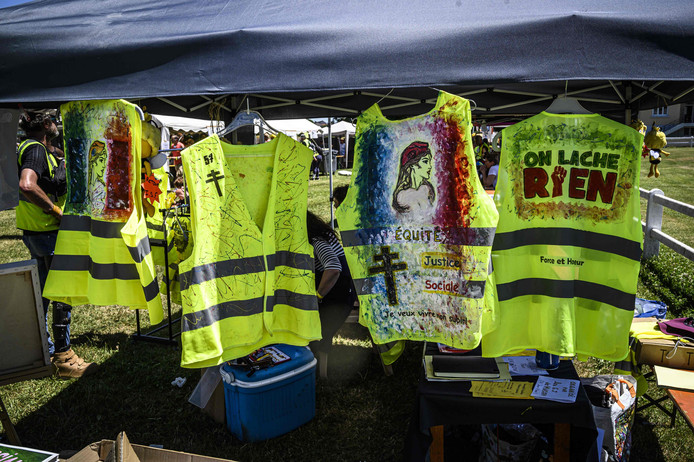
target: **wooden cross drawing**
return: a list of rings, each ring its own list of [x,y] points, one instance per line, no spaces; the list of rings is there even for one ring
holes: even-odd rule
[[[393,306],[398,304],[397,291],[394,276],[395,271],[407,270],[407,262],[393,263],[393,261],[399,259],[399,252],[390,253],[390,246],[381,246],[381,254],[374,255],[374,261],[379,262],[383,262],[382,265],[379,265],[368,268],[369,275],[384,273],[385,282],[389,305]]]

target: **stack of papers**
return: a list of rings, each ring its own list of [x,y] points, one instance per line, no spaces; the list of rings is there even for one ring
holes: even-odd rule
[[[539,376],[531,395],[536,398],[566,403],[575,403],[580,385],[579,380],[565,379]]]
[[[547,370],[538,367],[535,360],[535,357],[527,356],[507,356],[502,359],[509,364],[509,371],[512,376],[531,376],[548,375]]]
[[[533,383],[516,381],[510,382],[502,382],[472,381],[471,390],[473,397],[488,398],[519,399],[533,399],[531,395],[533,388]]]
[[[654,366],[658,387],[678,389],[688,391],[694,391],[694,371],[688,370],[682,370],[659,366]]]

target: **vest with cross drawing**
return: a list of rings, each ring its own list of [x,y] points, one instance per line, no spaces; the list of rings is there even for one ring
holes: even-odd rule
[[[213,366],[246,355],[263,346],[280,343],[303,346],[322,337],[315,287],[313,249],[309,242],[306,227],[308,180],[312,151],[281,133],[270,142],[252,146],[230,145],[213,135],[182,151],[182,160],[191,199],[191,230],[195,243],[191,255],[179,264],[182,305],[182,366],[196,368]]]
[[[402,120],[387,120],[375,104],[358,118],[354,170],[347,196],[337,212],[343,244],[360,302],[360,322],[370,329],[374,341],[379,344],[402,339],[435,341],[458,348],[471,349],[478,345],[483,334],[494,327],[495,290],[490,265],[490,252],[498,215],[492,200],[485,192],[476,173],[470,133],[470,104],[464,99],[441,91],[434,109],[425,114]]]

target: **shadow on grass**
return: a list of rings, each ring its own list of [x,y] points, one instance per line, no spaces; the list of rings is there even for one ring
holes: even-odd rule
[[[82,346],[87,345],[101,349],[118,350],[120,346],[132,340],[128,334],[124,333],[103,334],[91,332],[84,332],[72,338],[71,339],[71,344],[75,346]]]
[[[23,236],[21,235],[0,235],[0,241],[7,240],[21,241]]]
[[[640,414],[637,414],[632,427],[632,441],[631,456],[630,460],[634,462],[663,462],[666,460],[661,449],[658,437],[654,431],[654,426],[650,421]]]
[[[137,444],[160,444],[169,449],[242,461],[341,460],[400,460],[410,416],[413,409],[417,375],[421,358],[421,344],[411,344],[396,365],[395,376],[384,376],[379,360],[371,349],[360,346],[337,345],[331,353],[329,379],[317,379],[316,416],[312,421],[289,433],[265,442],[241,443],[222,425],[216,423],[187,401],[200,376],[200,371],[180,369],[180,348],[131,340],[123,334],[91,334],[76,337],[76,343],[107,348],[120,348],[103,361],[97,374],[73,381],[33,412],[16,422],[16,428],[24,445],[57,452],[80,449],[92,442],[115,437],[121,431],[126,431],[131,441]],[[50,383],[58,378],[35,380],[34,393],[41,393],[41,389],[61,389]],[[181,389],[170,384],[178,376],[188,379]]]

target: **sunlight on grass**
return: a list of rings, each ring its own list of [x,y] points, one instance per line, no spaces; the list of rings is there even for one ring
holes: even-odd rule
[[[333,344],[338,345],[351,346],[369,349],[372,348],[372,342],[368,339],[363,339],[347,337],[344,337],[338,334],[333,339]]]

